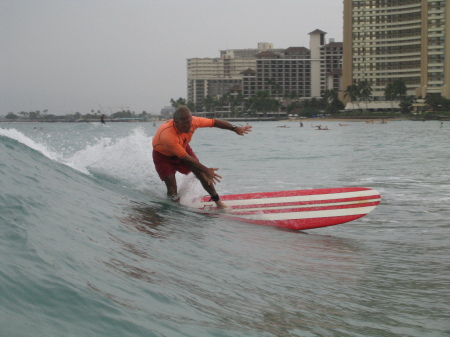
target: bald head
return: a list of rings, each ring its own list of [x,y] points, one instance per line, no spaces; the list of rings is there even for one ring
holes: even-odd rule
[[[191,111],[185,106],[179,106],[176,110],[173,115],[173,118],[175,122],[179,122],[184,120],[190,116],[191,116]]]
[[[187,107],[183,106],[179,106],[181,107],[178,107],[173,116],[174,124],[177,130],[184,133],[189,133],[191,128],[192,122],[192,115],[190,111]]]

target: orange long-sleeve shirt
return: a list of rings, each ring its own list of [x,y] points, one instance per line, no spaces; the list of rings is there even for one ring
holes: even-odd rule
[[[214,127],[214,119],[209,119],[200,117],[192,116],[192,124],[189,133],[183,133],[177,130],[172,119],[162,124],[158,129],[153,139],[152,144],[154,150],[159,152],[164,155],[169,156],[176,156],[181,159],[187,155],[186,148],[191,140],[194,133],[197,128],[206,127]]]

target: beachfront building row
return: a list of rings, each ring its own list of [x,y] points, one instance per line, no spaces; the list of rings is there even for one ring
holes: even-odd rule
[[[205,97],[209,95],[218,98],[227,93],[242,95],[244,99],[249,99],[259,91],[268,91],[272,97],[282,101],[289,97],[305,98],[320,97],[323,90],[330,89],[341,90],[342,66],[342,57],[343,49],[342,42],[335,42],[331,40],[327,44],[325,37],[326,33],[318,29],[310,33],[310,48],[302,47],[291,47],[284,49],[274,49],[272,43],[258,43],[257,49],[235,49],[220,51],[220,57],[214,58],[192,58],[187,60],[187,83],[188,101],[194,103],[199,106],[203,105]]]
[[[409,95],[414,95],[419,98],[425,98],[427,94],[439,94],[450,100],[450,0],[344,0],[344,31],[343,46],[344,50],[343,65],[343,88],[355,82],[367,80],[371,83],[373,96],[375,101],[384,101],[384,88],[388,83],[398,78],[405,82]]]

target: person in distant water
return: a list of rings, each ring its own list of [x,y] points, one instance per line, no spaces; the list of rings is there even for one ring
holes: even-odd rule
[[[106,125],[105,120],[104,121],[105,116],[103,113],[101,116],[101,123],[104,125]]]
[[[219,168],[209,168],[203,165],[198,159],[189,144],[196,129],[204,127],[216,127],[222,129],[230,130],[241,136],[250,132],[252,127],[250,125],[242,126],[234,126],[226,121],[218,119],[210,119],[192,116],[191,112],[186,106],[181,106],[174,112],[173,119],[162,124],[157,130],[152,142],[153,150],[152,156],[156,170],[160,178],[166,185],[168,198],[172,201],[179,202],[175,172],[179,172],[186,175],[192,172],[201,183],[203,187],[208,193],[219,208],[225,208],[226,206],[221,200],[215,189],[214,185],[221,181],[221,176],[216,173]],[[217,139],[211,139],[211,141],[221,141]]]

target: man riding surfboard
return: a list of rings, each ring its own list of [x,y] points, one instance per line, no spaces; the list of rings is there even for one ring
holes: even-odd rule
[[[219,168],[209,168],[201,164],[189,144],[196,129],[203,127],[216,127],[222,129],[230,130],[241,136],[251,131],[252,126],[234,126],[228,122],[220,119],[211,119],[192,116],[191,112],[186,106],[181,106],[174,112],[173,119],[162,124],[158,129],[153,139],[153,159],[157,173],[166,186],[168,198],[178,203],[179,199],[175,174],[177,171],[186,175],[192,172],[201,183],[203,187],[208,193],[219,208],[225,208],[226,206],[221,200],[215,189],[214,185],[221,181],[221,176],[216,173]]]

